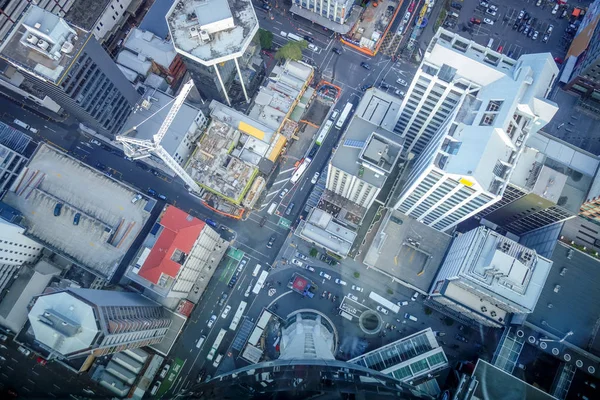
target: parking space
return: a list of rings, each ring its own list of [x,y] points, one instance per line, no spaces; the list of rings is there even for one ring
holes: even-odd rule
[[[524,54],[549,52],[555,57],[564,58],[572,38],[564,32],[570,24],[569,19],[573,7],[569,9],[564,18],[561,18],[564,8],[560,8],[555,15],[551,13],[556,2],[545,0],[512,0],[483,2],[470,0],[465,2],[459,13],[458,24],[452,29],[485,46],[491,43],[491,47],[516,59]],[[548,33],[547,41],[543,39]],[[551,34],[548,34],[551,25]]]

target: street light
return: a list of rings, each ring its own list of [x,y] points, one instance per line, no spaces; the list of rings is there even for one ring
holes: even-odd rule
[[[540,339],[540,341],[545,342],[554,342],[561,343],[565,341],[569,336],[573,335],[574,332],[572,331],[568,331],[563,338],[559,340],[551,339]]]

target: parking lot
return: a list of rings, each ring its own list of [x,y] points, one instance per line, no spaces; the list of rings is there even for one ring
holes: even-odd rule
[[[480,0],[467,0],[460,3],[463,7],[459,10],[453,8],[451,12],[459,14],[456,25],[450,29],[485,46],[493,39],[491,47],[516,59],[523,54],[549,52],[555,57],[564,58],[571,39],[565,35],[565,31],[569,24],[569,19],[573,6],[572,4],[565,18],[561,18],[562,8],[555,14],[551,13],[556,2],[543,0],[540,6],[536,5],[539,0],[511,0],[488,2],[490,6],[496,6],[495,16],[487,12],[488,8],[480,5]],[[531,16],[529,23],[531,32],[539,32],[536,40],[524,34],[525,24],[523,20],[519,20],[518,16],[522,9]],[[554,26],[546,44],[542,40],[547,32],[550,25]],[[584,7],[588,2],[578,2],[575,6]],[[469,23],[472,18],[479,20],[480,24]]]

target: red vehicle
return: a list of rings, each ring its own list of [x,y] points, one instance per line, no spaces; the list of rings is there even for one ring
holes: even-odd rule
[[[497,52],[502,53],[503,49],[503,46],[500,45],[499,47],[498,45]]]
[[[408,8],[407,12],[412,13],[414,11],[415,5],[415,1],[413,0],[410,4]]]
[[[561,64],[563,63],[563,59],[559,57],[555,57],[554,60],[557,64]]]
[[[471,23],[479,25],[481,24],[481,20],[480,19],[472,18],[470,20]]]
[[[45,366],[47,364],[47,360],[43,359],[42,357],[38,357],[36,360],[37,363],[43,366]]]

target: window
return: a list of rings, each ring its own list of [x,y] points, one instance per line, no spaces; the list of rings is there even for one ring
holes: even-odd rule
[[[487,111],[495,112],[499,110],[503,103],[503,101],[499,100],[493,100],[489,102],[487,107],[486,110]]]

